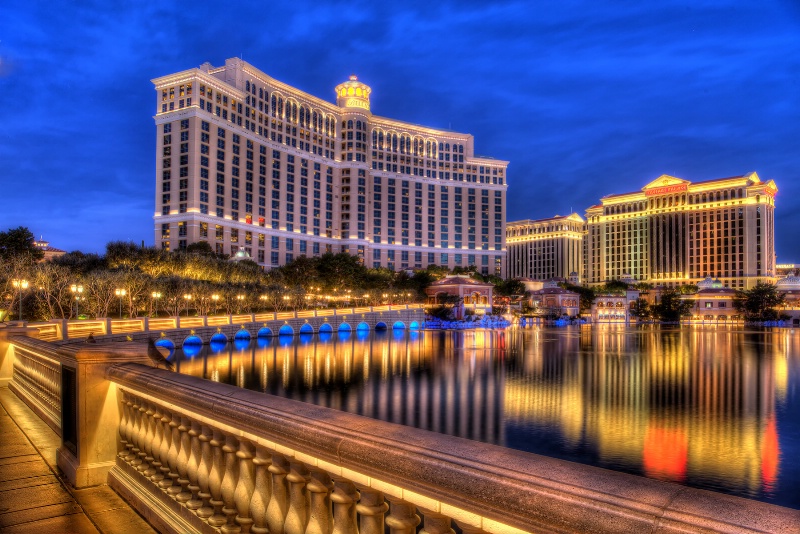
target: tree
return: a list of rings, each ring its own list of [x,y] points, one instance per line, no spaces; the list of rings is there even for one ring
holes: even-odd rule
[[[670,288],[664,290],[661,295],[660,301],[652,307],[653,317],[662,322],[679,322],[682,317],[690,315],[690,311],[693,306],[693,302],[681,298],[681,292],[677,289]]]
[[[217,257],[215,252],[207,241],[198,241],[188,245],[186,248],[186,253],[191,254],[197,254],[202,256]]]
[[[628,288],[628,284],[620,280],[610,280],[605,283],[601,288],[599,292],[601,293],[614,294],[624,294]]]
[[[630,315],[636,318],[641,321],[645,321],[652,318],[652,310],[649,303],[643,298],[638,298],[632,302],[632,305],[630,309]]]
[[[4,232],[0,232],[0,260],[9,260],[16,257],[22,257],[26,258],[32,263],[42,259],[45,253],[34,245],[35,238],[28,228],[21,226]]]
[[[749,290],[739,291],[734,301],[734,306],[736,310],[743,314],[747,321],[756,321],[760,322],[774,320],[778,319],[778,311],[775,309],[785,305],[785,293],[779,293],[776,286],[772,284],[759,282],[756,286]]]

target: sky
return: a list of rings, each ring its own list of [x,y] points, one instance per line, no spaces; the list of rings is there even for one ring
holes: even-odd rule
[[[508,161],[508,221],[582,213],[604,195],[635,191],[662,174],[698,181],[757,172],[761,179],[777,181],[776,246],[779,263],[800,263],[800,69],[800,0],[725,1],[437,1],[376,2],[234,1],[230,3],[106,1],[58,2],[27,0],[0,4],[0,201],[0,231],[24,225],[59,249],[102,253],[109,241],[122,240],[153,245],[156,97],[153,78],[237,56],[276,79],[333,103],[335,86],[354,73],[372,87],[371,106],[375,115],[473,134],[476,153]]]

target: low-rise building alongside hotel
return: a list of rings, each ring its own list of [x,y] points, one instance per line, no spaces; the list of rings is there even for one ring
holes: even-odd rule
[[[736,309],[734,305],[737,293],[734,289],[724,286],[721,280],[708,277],[697,284],[698,289],[697,293],[685,296],[683,300],[689,300],[693,302],[693,306],[691,310],[691,320],[695,322],[723,324],[742,320],[742,315]]]
[[[472,278],[461,275],[451,275],[433,283],[425,289],[429,304],[446,304],[456,300],[455,315],[456,319],[462,319],[467,311],[476,315],[490,314],[493,306],[493,285],[488,283],[480,282]]]
[[[545,282],[544,288],[530,292],[531,302],[538,315],[542,315],[554,317],[577,317],[580,313],[580,295],[571,291],[559,287],[556,282]]]

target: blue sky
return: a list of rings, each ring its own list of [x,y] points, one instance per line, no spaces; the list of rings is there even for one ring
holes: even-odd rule
[[[333,88],[353,72],[372,87],[372,109],[374,114],[474,134],[476,153],[509,160],[508,220],[582,212],[604,195],[637,190],[663,173],[695,181],[755,172],[778,183],[776,235],[779,262],[800,262],[800,133],[800,2],[793,0],[722,2],[685,1],[423,2],[401,2],[137,2],[5,2],[0,8],[0,82],[4,104],[0,113],[0,230],[23,225],[62,249],[102,252],[108,240],[153,241],[155,142],[153,119],[156,101],[150,79],[210,62],[216,66],[237,55],[275,78],[333,102]]]

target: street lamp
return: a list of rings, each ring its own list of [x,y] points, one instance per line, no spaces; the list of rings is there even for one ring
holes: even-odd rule
[[[152,309],[153,307],[153,300],[157,300],[158,299],[163,295],[159,292],[155,291],[151,293],[151,316],[153,311]]]
[[[115,289],[115,295],[119,297],[119,314],[120,320],[122,317],[122,304],[123,298],[127,293],[125,289]]]
[[[214,303],[214,315],[216,315],[217,311],[217,303],[220,297],[220,295],[216,294],[212,294],[211,297]]]
[[[83,286],[80,284],[71,284],[70,289],[73,294],[78,293],[75,297],[76,303],[76,319],[79,319],[79,303],[81,299],[81,295],[84,290]]]
[[[190,294],[184,294],[183,297],[187,302],[187,318],[189,315],[189,303],[192,298],[192,295]]]
[[[22,292],[29,287],[29,282],[24,279],[13,279],[12,284],[14,288],[18,289],[18,294],[20,302],[19,304],[20,308],[19,313],[19,320],[22,321]]]
[[[245,298],[245,296],[240,294],[241,295],[237,295],[236,298],[238,302],[237,309],[237,313],[241,313],[241,306]]]

